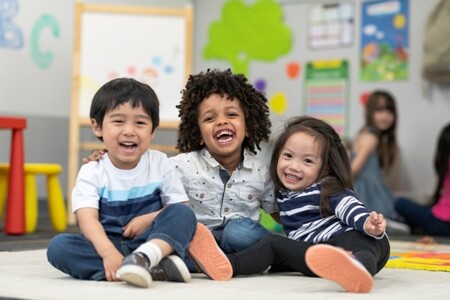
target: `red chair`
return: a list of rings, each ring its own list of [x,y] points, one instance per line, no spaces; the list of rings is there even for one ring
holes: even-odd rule
[[[10,168],[8,186],[8,191],[7,212],[5,218],[5,225],[4,230],[7,234],[16,235],[25,234],[25,213],[24,190],[24,148],[23,129],[27,127],[27,122],[25,118],[0,116],[0,129],[12,129],[10,160]]]

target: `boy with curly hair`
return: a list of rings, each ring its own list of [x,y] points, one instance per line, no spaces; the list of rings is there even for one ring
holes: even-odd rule
[[[278,221],[278,210],[275,199],[274,188],[267,165],[255,156],[257,149],[261,150],[260,143],[269,141],[271,122],[269,118],[269,110],[266,97],[252,86],[243,74],[234,74],[229,70],[208,70],[195,75],[190,75],[186,85],[182,92],[182,99],[178,106],[180,121],[177,148],[182,153],[170,159],[180,175],[191,206],[195,212],[198,222],[205,224],[212,232],[224,253],[233,253],[247,248],[271,233],[259,223],[261,207]]]

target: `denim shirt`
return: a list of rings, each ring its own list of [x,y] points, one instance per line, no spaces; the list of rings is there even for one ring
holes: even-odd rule
[[[223,226],[231,219],[248,217],[255,221],[260,221],[260,207],[270,214],[278,211],[273,184],[270,178],[268,166],[249,151],[245,150],[243,163],[232,173],[227,183],[223,183],[219,171],[224,168],[213,158],[206,148],[201,149],[203,150],[180,154],[170,159],[181,178],[190,204],[194,211],[199,222],[204,224],[211,229],[219,228]]]

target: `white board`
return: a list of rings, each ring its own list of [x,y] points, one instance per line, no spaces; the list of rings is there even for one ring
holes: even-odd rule
[[[89,115],[89,110],[93,95],[105,82],[118,77],[131,77],[148,84],[154,89],[160,101],[160,120],[165,121],[178,121],[178,112],[175,106],[179,103],[181,96],[180,92],[186,81],[186,58],[187,32],[185,16],[169,15],[104,12],[87,12],[83,13],[81,18],[78,98],[79,96],[79,116],[86,119]]]

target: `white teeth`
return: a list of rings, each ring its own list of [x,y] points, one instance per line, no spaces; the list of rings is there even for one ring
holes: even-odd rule
[[[224,143],[228,142],[232,140],[231,136],[230,138],[224,139],[219,140],[219,143]]]
[[[299,180],[299,177],[289,174],[288,174],[285,176],[289,179],[294,180]]]
[[[216,138],[218,138],[223,135],[232,135],[232,132],[230,131],[223,131],[219,132],[217,135],[216,133]]]

